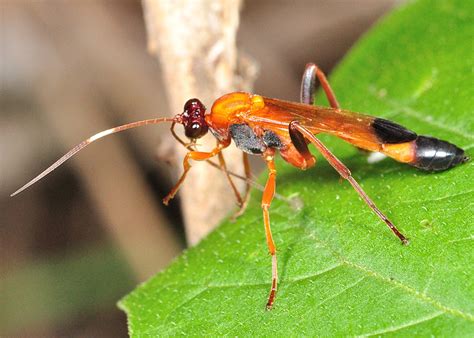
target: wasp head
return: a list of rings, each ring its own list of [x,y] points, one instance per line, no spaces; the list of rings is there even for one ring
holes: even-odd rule
[[[181,119],[181,123],[183,124],[186,137],[190,139],[195,139],[200,138],[205,135],[208,131],[208,125],[205,119],[205,113],[206,109],[199,99],[194,98],[187,101],[184,106],[184,110],[180,117]]]

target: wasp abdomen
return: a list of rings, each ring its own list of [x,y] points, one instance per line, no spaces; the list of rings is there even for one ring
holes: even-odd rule
[[[410,164],[418,168],[429,171],[440,171],[448,169],[458,164],[463,163],[469,160],[469,157],[465,155],[464,150],[451,143],[436,138],[425,136],[418,136],[415,142],[415,160]]]

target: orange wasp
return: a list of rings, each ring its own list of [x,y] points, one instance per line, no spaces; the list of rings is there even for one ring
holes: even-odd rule
[[[439,171],[448,169],[469,160],[462,149],[451,143],[427,136],[421,136],[391,121],[341,109],[324,73],[314,64],[307,64],[300,87],[301,103],[290,102],[242,92],[229,93],[217,99],[214,103],[208,115],[203,104],[196,98],[188,100],[184,106],[184,112],[171,118],[160,118],[138,121],[102,131],[77,145],[43,172],[12,194],[16,195],[44,177],[89,144],[107,135],[136,127],[164,122],[172,122],[171,131],[174,137],[189,149],[183,161],[184,171],[177,183],[163,201],[165,205],[174,197],[191,167],[190,160],[207,161],[216,156],[232,187],[241,207],[239,214],[243,212],[249,195],[250,172],[247,154],[257,155],[263,158],[268,168],[268,177],[263,193],[262,201],[263,219],[268,248],[272,258],[272,282],[266,308],[271,309],[275,299],[278,281],[276,248],[271,234],[269,209],[275,193],[277,171],[274,162],[275,154],[278,150],[284,160],[297,168],[305,170],[315,165],[315,159],[308,149],[308,144],[312,143],[340,175],[350,183],[360,196],[374,212],[406,246],[409,241],[380,210],[353,177],[348,169],[315,135],[322,133],[332,134],[362,149],[382,153],[396,160],[427,171]],[[238,148],[242,150],[247,183],[245,198],[240,196],[226,168],[222,151],[231,144],[232,139]],[[194,147],[195,140],[204,136],[209,130],[217,140],[215,148],[208,152],[197,151]],[[317,77],[330,103],[330,108],[313,105]],[[185,136],[192,142],[188,145],[178,137],[174,131],[175,124],[183,124]]]

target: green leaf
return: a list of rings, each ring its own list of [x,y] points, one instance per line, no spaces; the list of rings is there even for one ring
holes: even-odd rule
[[[251,205],[237,223],[226,222],[197,246],[187,251],[167,269],[139,287],[118,304],[127,312],[131,336],[191,334],[196,335],[371,335],[390,334],[402,336],[426,335],[474,335],[473,233],[473,162],[439,173],[426,173],[388,159],[372,165],[350,145],[329,136],[321,138],[351,169],[366,191],[411,240],[411,246],[404,247],[357,196],[347,182],[340,183],[337,174],[319,155],[316,168],[303,172],[291,167],[282,161],[278,161],[278,192],[285,196],[298,195],[305,205],[301,211],[295,211],[284,201],[276,199],[271,208],[273,233],[278,249],[280,280],[276,302],[272,312],[264,308],[270,285],[271,261],[267,251],[259,202],[262,193],[254,191]],[[417,1],[397,10],[386,18],[361,40],[331,77],[331,82],[343,107],[391,119],[421,134],[428,134],[453,142],[471,152],[474,143],[473,94],[473,1]]]

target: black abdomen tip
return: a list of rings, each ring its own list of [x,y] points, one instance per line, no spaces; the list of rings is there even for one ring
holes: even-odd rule
[[[372,128],[373,128],[378,139],[381,143],[388,144],[394,144],[407,142],[415,140],[417,138],[417,134],[413,132],[398,124],[388,120],[380,118],[375,118],[372,123]]]
[[[440,171],[448,169],[457,165],[468,161],[469,157],[465,155],[464,150],[451,143],[432,137],[422,136],[418,136],[415,142],[415,161],[412,165],[423,170],[434,171]]]

